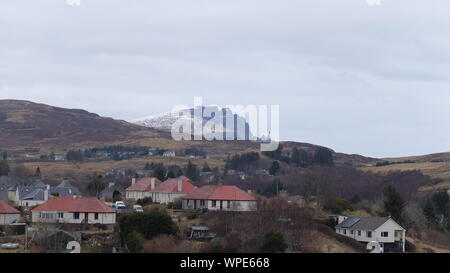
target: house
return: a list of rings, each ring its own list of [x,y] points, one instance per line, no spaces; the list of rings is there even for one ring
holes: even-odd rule
[[[211,185],[207,185],[183,197],[182,205],[184,209],[204,209],[213,210],[236,211],[256,211],[256,199],[251,195],[235,186]]]
[[[67,197],[81,196],[81,194],[78,188],[74,186],[67,180],[63,180],[60,184],[55,187],[50,187],[50,191],[49,192],[52,196]]]
[[[174,151],[165,151],[162,156],[165,157],[174,157],[176,156]]]
[[[181,176],[177,178],[172,178],[165,181],[158,185],[155,189],[151,191],[152,200],[157,203],[166,204],[173,202],[176,200],[181,198],[187,194],[192,192],[198,189],[197,187],[191,184],[191,180],[184,176]]]
[[[382,251],[393,251],[398,250],[405,251],[405,236],[406,230],[402,227],[390,217],[363,217],[355,216],[339,215],[332,218],[337,219],[337,224],[335,228],[337,233],[354,239],[357,241],[364,243],[371,243],[376,242],[380,244]]]
[[[8,197],[9,201],[13,201],[17,206],[22,206],[29,207],[38,205],[42,204],[48,200],[49,198],[50,185],[45,185],[42,181],[38,179],[31,184],[24,186],[17,184],[13,186],[8,189]]]
[[[20,212],[16,209],[11,206],[6,202],[2,200],[0,200],[0,225],[10,225],[10,224],[18,222],[20,218]]]
[[[54,160],[57,161],[63,161],[65,160],[65,156],[60,154],[55,154],[54,156]]]
[[[54,196],[65,197],[73,197],[80,196],[80,192],[79,189],[73,186],[67,181],[65,180],[56,187],[52,187],[38,179],[33,182],[32,184],[23,186],[23,185],[16,184],[8,188],[8,200],[13,201],[16,205],[21,206],[29,207],[39,205],[44,203],[50,199]]]
[[[78,224],[98,224],[111,225],[116,223],[116,212],[101,201],[93,197],[55,197],[32,210],[32,223],[55,223]]]
[[[270,172],[268,170],[264,169],[257,169],[259,170],[255,170],[255,175],[262,176],[271,176]]]
[[[136,201],[140,199],[142,199],[146,197],[152,197],[152,193],[151,193],[157,186],[161,184],[161,182],[158,178],[152,177],[150,178],[146,177],[148,178],[143,178],[138,180],[135,178],[132,179],[132,185],[125,190],[126,194],[126,199],[128,200],[132,200]]]
[[[8,195],[9,189],[10,188],[18,184],[18,180],[13,177],[9,176],[0,176],[0,200],[9,201]]]
[[[110,182],[107,187],[100,192],[98,196],[99,199],[104,202],[109,203],[113,203],[111,202],[122,200],[125,195],[125,190],[124,192],[123,187],[118,184],[119,183]]]

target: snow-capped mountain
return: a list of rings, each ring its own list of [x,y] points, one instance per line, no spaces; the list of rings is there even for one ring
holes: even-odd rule
[[[172,126],[178,121],[186,122],[186,124],[192,124],[192,133],[193,131],[194,122],[198,124],[202,124],[204,128],[207,123],[210,125],[213,124],[211,132],[217,134],[224,133],[232,134],[234,131],[234,139],[243,139],[248,140],[252,135],[248,124],[244,117],[239,116],[236,114],[232,113],[230,109],[222,108],[215,106],[204,106],[193,109],[185,109],[174,112],[168,112],[149,116],[133,120],[132,123],[142,126],[162,130],[171,130]],[[223,114],[221,119],[220,116],[215,117],[219,113]],[[204,130],[203,135],[205,136],[209,135]]]

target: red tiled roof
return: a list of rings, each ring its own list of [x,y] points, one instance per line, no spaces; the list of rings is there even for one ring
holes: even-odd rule
[[[18,210],[11,206],[9,204],[2,200],[0,200],[0,214],[19,214],[20,212]]]
[[[110,213],[115,213],[115,210],[109,207],[104,203],[96,198],[92,197],[56,197],[49,200],[48,201],[32,210],[33,211],[47,211],[70,212],[87,212]]]
[[[183,199],[210,200],[229,200],[248,201],[252,201],[257,200],[253,196],[235,186],[220,186],[208,185],[202,187],[194,192],[191,193],[183,197]]]
[[[151,184],[152,178],[150,178],[146,177],[146,178],[139,179],[136,183],[127,188],[126,191],[151,191]],[[159,179],[155,178],[155,187],[159,185],[161,182]]]
[[[178,192],[178,178],[172,178],[163,182],[152,191],[156,192]],[[184,176],[181,176],[182,182],[182,187],[181,192],[186,193],[188,193],[197,190],[198,188],[190,183],[188,178]]]

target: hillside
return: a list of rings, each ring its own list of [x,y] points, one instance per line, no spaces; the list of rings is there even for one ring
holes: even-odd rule
[[[421,190],[434,190],[445,189],[450,190],[450,153],[437,153],[428,155],[393,158],[387,158],[377,161],[380,162],[390,162],[390,164],[383,166],[376,166],[376,165],[361,167],[361,170],[379,173],[387,173],[391,171],[398,171],[419,170],[424,174],[434,178],[434,184],[421,187]]]
[[[204,150],[213,154],[220,154],[258,149],[258,144],[246,141],[217,141],[213,142],[203,141],[174,141],[169,132],[162,131],[133,124],[123,121],[102,117],[96,114],[77,109],[67,109],[25,101],[13,100],[0,100],[0,150],[6,150],[15,154],[22,155],[26,153],[65,152],[70,149],[93,147],[108,145],[128,145],[145,146],[164,149],[180,149],[200,146]]]

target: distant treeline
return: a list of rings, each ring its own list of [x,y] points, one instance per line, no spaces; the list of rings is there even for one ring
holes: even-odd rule
[[[415,161],[409,160],[403,160],[405,161],[401,161],[393,162],[389,161],[377,162],[376,165],[378,167],[391,165],[398,164],[407,164],[416,163]]]
[[[284,147],[280,144],[277,150],[268,152],[263,152],[263,154],[269,157],[269,158],[290,164],[295,164],[296,166],[305,168],[315,164],[333,166],[334,164],[333,154],[331,150],[327,148],[323,147],[317,147],[313,153],[294,147],[292,152],[288,153],[283,151]]]
[[[106,146],[99,148],[98,147],[81,150],[82,149],[76,150],[70,150],[66,155],[66,159],[70,161],[82,161],[86,159],[101,157],[109,157],[116,161],[130,159],[134,157],[147,156],[150,151],[148,147],[134,146],[126,146],[116,145],[114,146]]]

